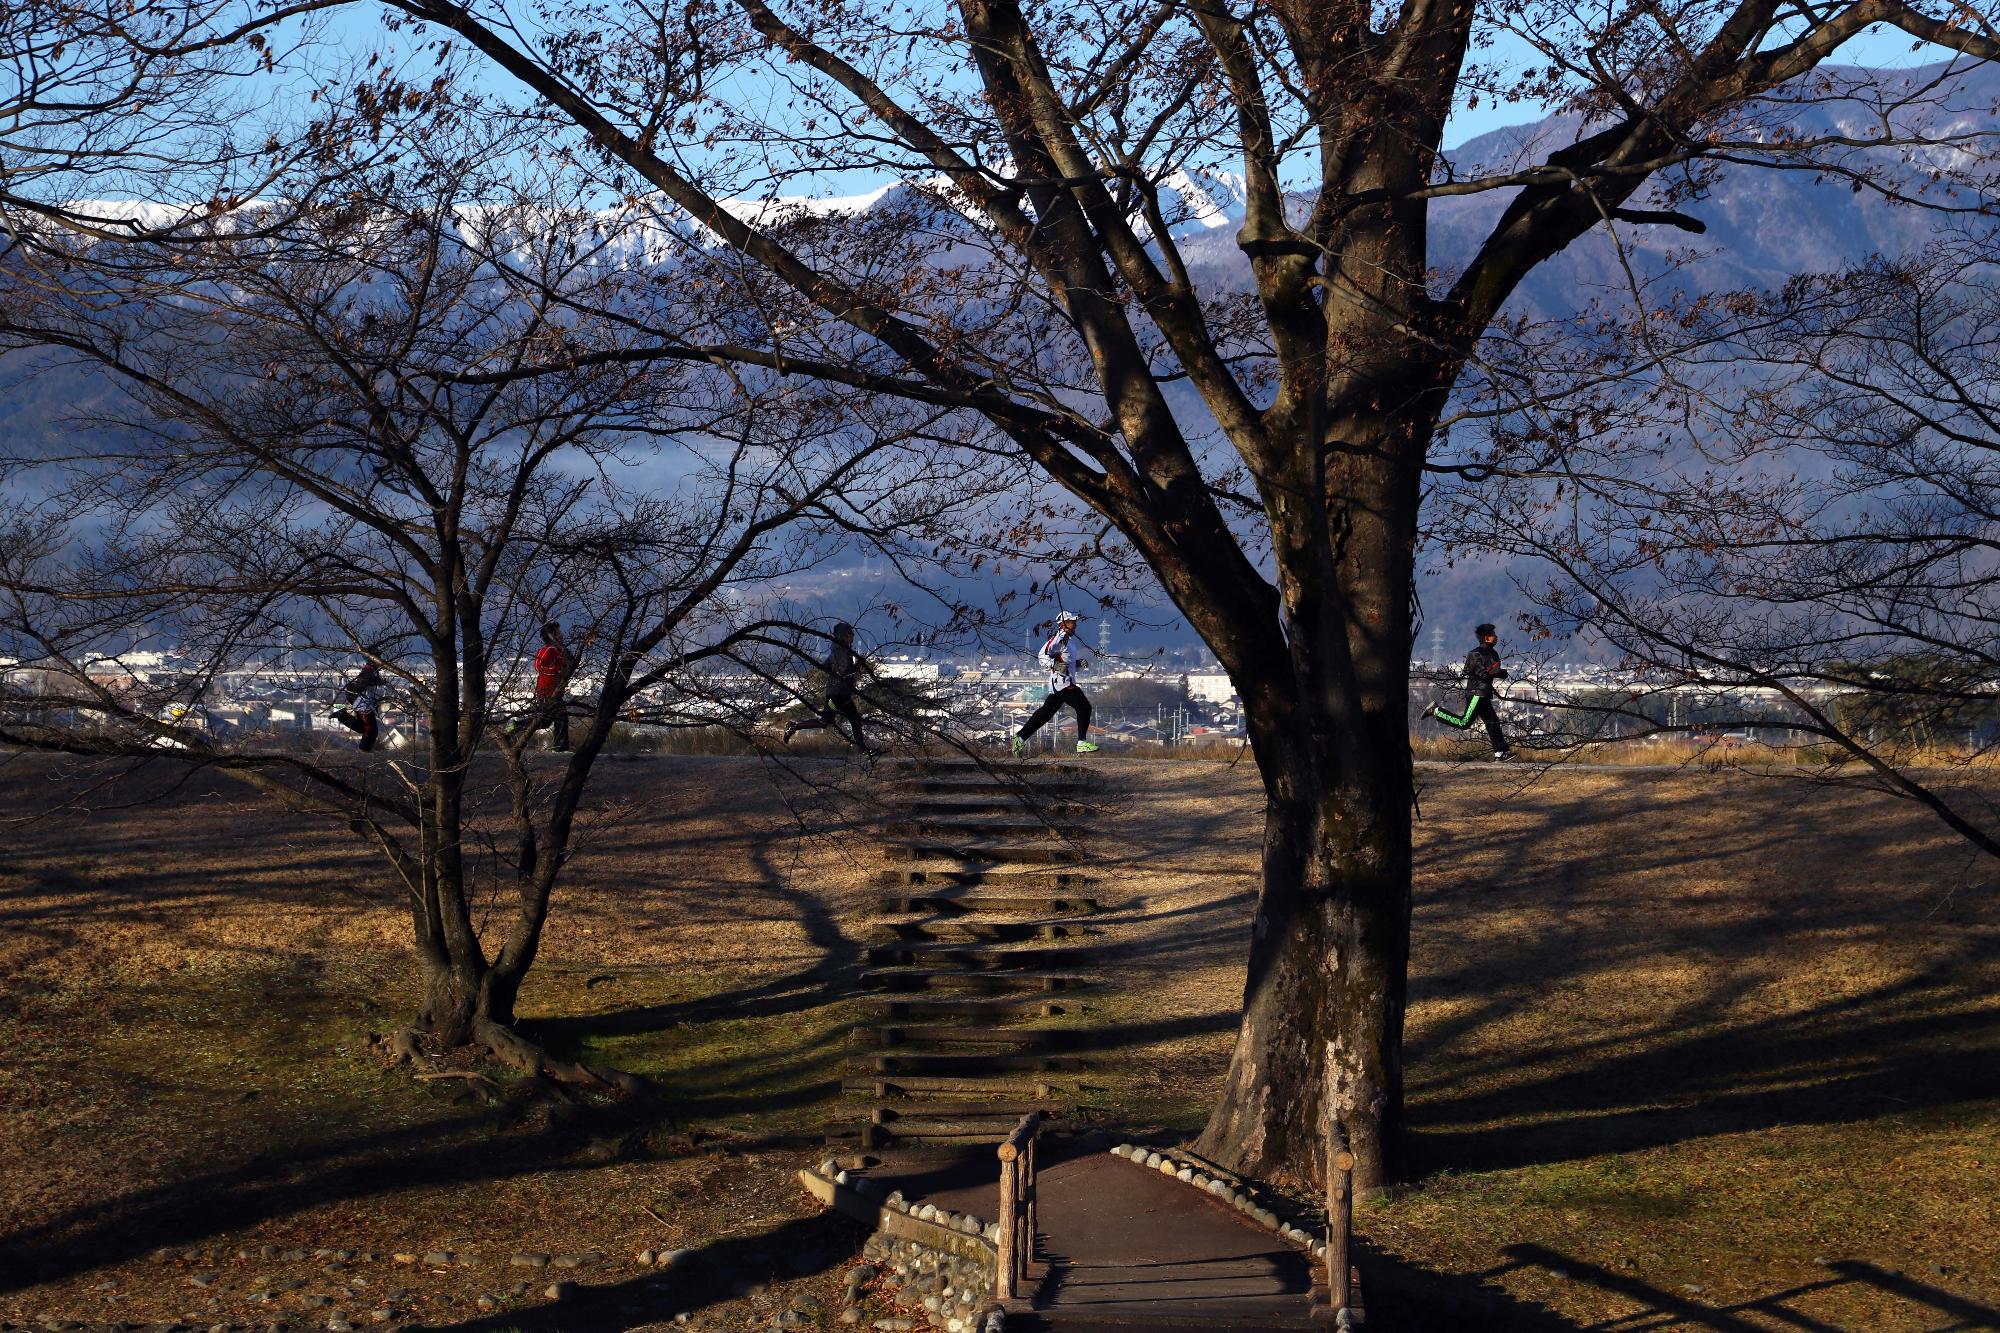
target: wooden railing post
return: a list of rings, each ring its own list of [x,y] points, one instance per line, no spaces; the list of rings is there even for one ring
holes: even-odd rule
[[[1027,1114],[997,1149],[1000,1162],[998,1237],[996,1264],[995,1296],[1005,1301],[1016,1297],[1033,1255],[1036,1232],[1036,1144],[1043,1113],[1038,1111]]]
[[[995,1297],[1004,1300],[1013,1299],[1017,1293],[1017,1206],[1018,1172],[1016,1161],[1006,1155],[1004,1143],[1001,1150],[999,1191],[1000,1195],[999,1206]]]
[[[1326,1249],[1327,1288],[1332,1311],[1336,1317],[1350,1306],[1351,1174],[1355,1163],[1345,1133],[1329,1100],[1327,1111],[1326,1195],[1327,1230]]]
[[[1029,1139],[1027,1146],[1027,1166],[1024,1183],[1024,1244],[1021,1251],[1023,1273],[1032,1256],[1038,1231],[1038,1135]]]

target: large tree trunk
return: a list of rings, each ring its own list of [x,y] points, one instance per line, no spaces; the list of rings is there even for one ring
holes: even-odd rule
[[[1396,1177],[1401,1157],[1402,1072],[1401,1047],[1406,995],[1410,868],[1410,808],[1407,764],[1386,763],[1373,784],[1350,779],[1333,789],[1307,764],[1295,762],[1266,777],[1277,788],[1267,804],[1262,888],[1256,910],[1241,1024],[1224,1087],[1198,1146],[1205,1153],[1251,1174],[1319,1183],[1322,1164],[1327,1093],[1356,1155],[1356,1187],[1372,1189]]]
[[[1302,470],[1267,496],[1285,618],[1287,661],[1244,664],[1266,687],[1243,690],[1245,712],[1267,795],[1265,845],[1240,1028],[1224,1087],[1200,1141],[1203,1152],[1242,1171],[1322,1184],[1329,1111],[1341,1123],[1356,1157],[1356,1187],[1378,1188],[1402,1171],[1402,1045],[1409,943],[1413,781],[1408,739],[1408,671],[1419,477],[1411,424],[1375,410],[1378,391],[1357,393],[1369,410],[1338,414],[1324,435],[1334,447],[1296,451],[1325,461],[1318,475]]]
[[[476,1043],[476,1025],[492,1018],[487,1002],[485,981],[488,970],[482,959],[423,959],[424,1001],[415,1025],[437,1049],[446,1050]],[[511,1013],[501,1021],[511,1022]]]

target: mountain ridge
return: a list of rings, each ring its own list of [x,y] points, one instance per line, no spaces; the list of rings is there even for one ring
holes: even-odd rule
[[[1543,264],[1514,292],[1505,313],[1557,321],[1577,313],[1593,299],[1617,299],[1633,274],[1662,294],[1777,286],[1793,275],[1920,248],[1942,234],[1941,214],[1892,202],[1828,174],[1726,165],[1697,197],[1672,204],[1707,225],[1702,237],[1659,226],[1620,226],[1616,241],[1600,227]],[[1249,268],[1235,236],[1243,217],[1243,181],[1225,170],[1182,169],[1162,182],[1172,197],[1168,230],[1199,283],[1219,297],[1249,291]],[[1934,82],[1943,66],[1893,70],[1838,66],[1821,72],[1827,100],[1778,102],[1777,127],[1791,133],[1832,136],[1897,122],[1897,109],[1914,91]],[[939,226],[977,227],[948,187],[935,178],[891,182],[858,194],[726,201],[732,215],[769,224],[806,216],[864,219],[874,209],[922,206],[940,210]],[[1506,621],[1522,603],[1508,579],[1521,571],[1462,553],[1427,552],[1420,585],[1431,622]],[[2000,132],[2000,74],[1983,67],[1963,75],[1949,102],[1900,114],[1937,141],[1909,150],[1895,172],[1915,189],[1937,188],[1924,178],[1961,136]],[[1462,144],[1439,167],[1440,178],[1503,170],[1538,161],[1586,128],[1577,116],[1558,115],[1488,132]],[[1440,288],[1471,258],[1515,191],[1503,189],[1433,200],[1428,211],[1431,264]],[[634,262],[650,262],[665,253],[663,228],[685,243],[696,224],[648,197],[604,213],[606,240]],[[33,377],[0,379],[0,427],[29,433],[51,429],[50,400],[64,392]],[[1662,197],[1657,185],[1636,201],[1642,208]],[[1179,409],[1199,411],[1190,394],[1182,393]],[[131,205],[136,216],[164,205]]]

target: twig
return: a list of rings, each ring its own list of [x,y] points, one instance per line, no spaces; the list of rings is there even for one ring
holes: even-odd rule
[[[447,1079],[461,1079],[478,1081],[490,1087],[497,1087],[493,1080],[482,1073],[474,1071],[435,1071],[412,1074],[413,1079],[424,1081]]]

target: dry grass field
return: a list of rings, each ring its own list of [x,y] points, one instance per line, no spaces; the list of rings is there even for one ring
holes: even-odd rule
[[[438,1328],[766,1327],[785,1309],[830,1327],[856,1232],[814,1212],[790,1178],[832,1110],[878,855],[859,811],[751,758],[609,760],[600,771],[607,810],[588,830],[522,1005],[541,1041],[648,1074],[662,1090],[650,1106],[486,1099],[471,1081],[390,1070],[370,1044],[412,1007],[405,915],[385,874],[346,834],[293,820],[214,777],[150,773],[94,788],[63,763],[0,757],[0,1041],[0,1320],[323,1329],[331,1319]],[[1747,773],[1425,769],[1408,1073],[1419,1180],[1360,1209],[1371,1308],[1382,1329],[1944,1329],[2000,1326],[2000,925],[1993,874],[1914,809],[1857,788],[1804,787]],[[1084,1097],[1087,1116],[1135,1133],[1192,1134],[1230,1042],[1259,836],[1259,796],[1248,765],[1109,762],[1092,852],[1120,959],[1120,986],[1090,1015],[1111,1049]],[[672,1269],[639,1269],[644,1248],[693,1251]],[[559,1279],[581,1285],[583,1304],[543,1295]],[[576,1266],[543,1270],[513,1260],[538,1253]],[[829,760],[802,766],[817,781],[842,775]]]

